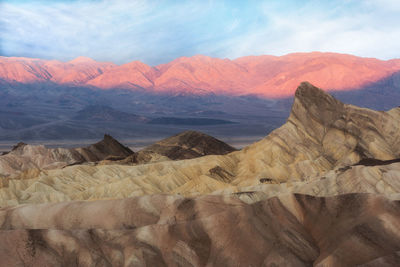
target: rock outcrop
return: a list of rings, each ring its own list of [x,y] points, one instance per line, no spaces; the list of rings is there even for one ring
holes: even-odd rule
[[[237,150],[229,145],[213,137],[200,132],[192,131],[185,131],[178,134],[160,141],[143,149],[138,153],[154,153],[162,155],[167,157],[173,160],[178,160],[189,159],[207,155],[224,155]]]
[[[124,146],[111,136],[105,133],[103,140],[99,142],[84,148],[77,148],[76,151],[83,157],[85,161],[89,162],[93,162],[102,160],[107,159],[111,157],[121,158],[125,158],[135,153],[129,148]]]
[[[269,177],[278,181],[294,181],[309,180],[335,168],[352,165],[364,158],[373,158],[381,160],[395,159],[400,157],[400,108],[396,108],[387,112],[375,111],[350,105],[343,104],[325,92],[307,83],[302,83],[297,89],[292,110],[287,122],[262,140],[244,149],[240,156],[240,161],[237,175],[239,183]]]

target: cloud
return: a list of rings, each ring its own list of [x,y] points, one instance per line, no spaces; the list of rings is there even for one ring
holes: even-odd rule
[[[191,56],[197,54],[204,54],[209,56],[234,58],[247,55],[270,54],[280,55],[292,52],[305,51],[329,51],[381,58],[385,59],[399,57],[400,33],[400,20],[397,14],[400,9],[400,2],[396,0],[368,0],[364,1],[348,0],[320,1],[315,0],[301,1],[189,1],[134,0],[50,1],[3,1],[0,5],[0,42],[1,55],[10,56],[23,56],[69,60],[81,55],[91,57],[97,60],[121,63],[137,60],[153,65],[166,62],[180,56]]]
[[[293,52],[308,51],[329,51],[353,54],[361,56],[377,57],[383,59],[398,58],[400,54],[397,48],[400,44],[400,18],[394,10],[400,5],[393,6],[393,9],[381,8],[379,4],[370,2],[361,3],[354,1],[332,1],[330,6],[318,4],[322,1],[309,1],[300,7],[286,8],[281,5],[266,3],[262,9],[264,17],[268,19],[268,25],[244,33],[226,41],[226,47],[233,47],[229,52],[232,58],[248,54],[268,54],[281,55]],[[379,0],[395,4],[400,2],[385,0]]]

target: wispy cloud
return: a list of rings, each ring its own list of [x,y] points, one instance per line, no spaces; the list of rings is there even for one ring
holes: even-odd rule
[[[398,15],[400,8],[400,2],[396,0],[345,0],[323,1],[312,0],[306,1],[194,1],[99,0],[85,1],[3,1],[0,5],[0,42],[1,55],[12,56],[25,56],[68,60],[81,55],[88,56],[98,60],[111,61],[122,63],[134,60],[140,60],[152,65],[169,61],[177,57],[201,54],[212,56],[233,58],[246,55],[269,54],[279,55],[299,51],[333,51],[387,59],[400,56],[400,19]]]

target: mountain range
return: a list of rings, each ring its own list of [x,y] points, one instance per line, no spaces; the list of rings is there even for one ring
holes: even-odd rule
[[[152,92],[195,94],[200,95],[209,93],[231,95],[255,95],[272,98],[291,96],[300,82],[307,81],[327,90],[336,91],[356,89],[385,78],[400,70],[400,59],[384,61],[372,58],[362,58],[344,54],[312,52],[314,53],[296,53],[283,56],[251,56],[239,58],[234,60],[214,58],[203,56],[184,57],[178,58],[168,63],[155,66],[149,66],[139,61],[135,61],[121,65],[117,65],[112,63],[98,62],[86,57],[80,57],[68,62],[27,58],[5,57],[0,57],[0,78],[6,82],[27,84],[52,82],[58,84],[94,87],[104,89],[117,89],[144,90]]]

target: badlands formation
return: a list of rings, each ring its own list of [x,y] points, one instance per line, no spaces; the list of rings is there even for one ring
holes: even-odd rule
[[[40,171],[42,169],[48,169],[61,168],[67,166],[87,162],[92,162],[109,159],[110,157],[125,158],[135,153],[134,152],[120,143],[109,135],[105,135],[103,140],[95,144],[82,148],[74,148],[70,149],[64,148],[47,148],[42,145],[36,146],[29,145],[22,143],[17,144],[10,152],[3,154],[0,158],[0,175],[6,177],[11,176],[11,177],[25,172],[29,173],[30,172]]]
[[[127,155],[115,155],[112,150],[105,156],[66,164],[66,157],[53,158],[53,162],[40,165],[36,161],[34,171],[26,164],[5,164],[23,157],[18,151],[27,147],[22,145],[0,159],[4,182],[0,191],[0,266],[7,266],[230,266],[398,266],[400,256],[400,107],[387,111],[375,111],[342,103],[323,91],[306,82],[298,87],[290,116],[285,124],[260,141],[240,151],[199,153],[188,159],[170,156],[183,154],[161,152],[177,143],[185,154],[203,150],[192,147],[190,141],[162,141],[148,150],[135,152],[122,149]],[[138,162],[133,155],[142,153],[158,154],[155,161]]]

